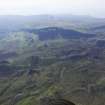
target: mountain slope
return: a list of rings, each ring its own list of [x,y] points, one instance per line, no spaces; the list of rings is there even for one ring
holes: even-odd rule
[[[37,34],[38,35],[40,40],[47,40],[56,39],[60,37],[64,38],[65,39],[72,39],[87,38],[96,36],[93,34],[84,33],[73,30],[65,29],[57,27],[47,27],[49,28],[35,29],[37,30],[33,29],[24,29],[24,31]]]
[[[25,17],[23,16],[8,18],[8,20],[4,22],[4,26],[0,28],[0,29],[5,28],[3,31],[6,35],[0,38],[0,105],[39,105],[47,100],[49,98],[65,99],[73,102],[78,105],[105,105],[105,34],[101,30],[102,36],[98,33],[94,34],[90,34],[90,32],[95,33],[91,28],[100,25],[104,24],[104,19],[97,19],[85,17],[64,16],[46,16],[40,15],[42,16],[33,16]],[[7,31],[9,24],[15,24],[10,27],[9,31]],[[22,26],[24,22],[25,26]],[[16,25],[19,24],[19,27]]]

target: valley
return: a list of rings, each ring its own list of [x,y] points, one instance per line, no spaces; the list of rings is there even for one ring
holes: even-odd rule
[[[17,17],[9,17],[9,22],[11,23],[15,21],[16,23],[14,27],[10,27],[10,29],[7,29],[8,25],[4,24],[5,25],[3,35],[1,33],[0,44],[0,105],[42,105],[44,98],[45,100],[49,97],[54,98],[62,98],[73,102],[77,105],[104,105],[105,103],[104,98],[105,100],[105,34],[104,29],[105,19],[98,19],[89,17],[75,16],[56,16],[42,15],[40,16],[21,17],[15,18]],[[0,33],[2,29],[0,25]],[[0,21],[2,21],[1,17]]]

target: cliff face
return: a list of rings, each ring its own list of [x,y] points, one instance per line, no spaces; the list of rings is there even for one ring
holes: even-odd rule
[[[47,97],[43,99],[41,103],[41,104],[46,105],[75,105],[75,104],[67,100],[63,99],[55,99],[57,98],[53,99],[55,98],[49,98]]]

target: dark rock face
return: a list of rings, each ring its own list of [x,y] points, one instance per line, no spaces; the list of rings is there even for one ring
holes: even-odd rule
[[[0,65],[0,76],[6,76],[11,75],[15,72],[14,71],[13,68],[12,70],[10,66],[6,65]]]
[[[63,99],[52,99],[48,98],[44,100],[43,101],[42,105],[75,105],[75,104],[67,100]]]
[[[32,56],[28,59],[30,60],[31,69],[33,67],[37,67],[40,61],[40,57],[38,56]]]
[[[97,48],[98,47],[102,47],[100,48],[104,47],[105,49],[105,40],[98,40],[96,43]]]
[[[38,74],[39,76],[40,72],[40,71],[36,69],[37,70],[30,69],[28,73],[28,75],[33,76],[31,75]]]
[[[16,56],[18,55],[14,52],[9,52],[7,53],[0,53],[0,62],[5,60],[6,59],[11,58]]]
[[[90,49],[87,53],[87,57],[89,58],[98,59],[102,59],[102,55],[103,57],[102,52],[103,50],[99,48],[94,48]]]

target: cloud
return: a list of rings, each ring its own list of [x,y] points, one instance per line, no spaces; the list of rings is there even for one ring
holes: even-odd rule
[[[36,14],[52,14],[57,13],[55,14],[60,13],[60,14],[62,13],[66,13],[77,14],[86,15],[90,14],[88,15],[101,16],[99,15],[105,16],[105,0],[0,0],[0,14],[21,14],[25,15]]]

